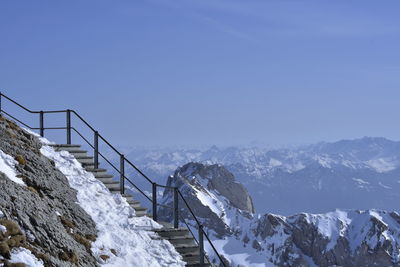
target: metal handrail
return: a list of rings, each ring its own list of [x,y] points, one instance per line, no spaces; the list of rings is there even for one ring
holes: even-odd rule
[[[200,223],[192,210],[186,200],[183,196],[181,192],[178,189],[178,193],[181,198],[185,204],[187,208],[195,220],[198,226],[199,235],[201,231],[202,232],[201,235],[204,235],[210,244],[212,248],[218,257],[221,263],[225,266],[225,264],[212,242],[204,230],[201,223]]]
[[[200,226],[201,224],[198,220],[194,213],[185,199],[180,191],[178,189],[178,193],[181,198],[185,204],[189,211],[191,213],[195,220],[198,225]]]
[[[35,129],[36,129],[36,130],[40,128],[35,128],[31,127],[23,122],[19,120],[10,114],[3,110],[0,110],[0,112],[6,113],[5,114],[21,124],[28,128],[32,130]]]
[[[157,195],[156,191],[157,187],[160,187],[173,190],[174,194],[174,226],[176,229],[179,225],[178,222],[179,214],[178,209],[179,195],[185,205],[195,220],[198,226],[199,238],[198,241],[183,217],[183,221],[191,232],[200,249],[200,265],[204,265],[204,256],[210,263],[210,260],[204,252],[203,237],[204,235],[218,257],[222,265],[226,266],[224,262],[210,239],[204,230],[202,225],[197,218],[179,189],[178,188],[165,185],[161,185],[154,182],[130,161],[93,128],[87,121],[74,110],[57,110],[37,111],[31,110],[27,108],[0,92],[0,114],[3,113],[24,126],[32,130],[39,130],[42,137],[44,136],[44,130],[67,130],[67,144],[71,144],[71,130],[77,133],[89,146],[95,150],[95,169],[98,164],[98,154],[119,173],[121,178],[121,195],[124,191],[124,181],[127,181],[153,204],[153,219],[157,220],[157,206],[168,207],[157,203]],[[2,109],[2,98],[4,98],[26,111],[32,114],[40,114],[40,128],[32,127],[18,119]],[[125,161],[150,183],[153,185],[153,194],[152,199],[132,182],[130,179],[125,176],[124,165]],[[44,127],[44,114],[49,114],[52,113],[67,113],[67,127]],[[71,113],[73,114],[91,130],[95,135],[95,144],[93,145],[75,128],[71,126]],[[116,153],[120,156],[120,169],[114,166],[103,154],[98,151],[98,137]]]
[[[153,181],[149,178],[139,169],[130,161],[127,159],[125,159],[128,164],[132,167],[148,181],[148,182],[153,183]]]

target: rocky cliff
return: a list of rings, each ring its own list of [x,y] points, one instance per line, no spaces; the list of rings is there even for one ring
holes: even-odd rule
[[[154,230],[163,227],[147,216],[140,217],[123,196],[117,192],[111,193],[104,184],[91,173],[86,170],[73,155],[66,151],[55,151],[49,141],[21,128],[0,116],[0,267],[83,266],[158,266],[181,267],[185,265],[182,258],[169,241],[160,237]]]
[[[38,139],[24,131],[12,122],[0,117],[0,150],[15,159],[15,167],[18,173],[17,177],[22,183],[16,183],[0,172],[0,226],[5,227],[5,231],[0,232],[0,262],[8,266],[12,249],[23,248],[27,249],[38,259],[42,260],[46,266],[97,266],[96,261],[90,250],[91,244],[96,238],[96,226],[90,217],[77,203],[76,191],[69,186],[67,179],[62,173],[55,168],[54,162],[41,155],[40,150],[42,145]]]
[[[324,214],[302,214],[286,217],[268,214],[253,222],[251,229],[246,235],[250,238],[245,244],[251,246],[261,255],[265,255],[265,259],[276,266],[318,266],[322,267],[335,266],[349,267],[358,266],[400,266],[399,256],[400,246],[400,238],[399,234],[400,226],[400,217],[398,213],[372,210],[364,211],[337,211]]]

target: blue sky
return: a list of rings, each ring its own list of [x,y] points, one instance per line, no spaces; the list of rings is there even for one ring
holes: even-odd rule
[[[79,1],[20,1],[2,0],[0,4],[0,86],[3,92],[34,109],[72,108],[77,110],[114,143],[123,145],[168,146],[178,145],[193,146],[208,144],[227,145],[241,145],[256,142],[274,145],[315,142],[367,136],[384,136],[396,140],[400,140],[400,52],[400,1],[286,1],[184,0],[118,1],[91,0]]]

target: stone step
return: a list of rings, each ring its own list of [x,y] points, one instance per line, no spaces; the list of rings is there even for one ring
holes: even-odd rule
[[[183,259],[183,261],[184,261],[189,264],[195,264],[200,262],[200,257],[199,253],[197,254],[195,254],[186,256],[182,255]],[[204,257],[204,262],[205,264],[209,262],[208,261],[206,257]]]
[[[169,241],[169,242],[175,246],[176,245],[181,245],[185,244],[190,245],[194,245],[196,244],[194,238],[192,236],[186,235],[188,236],[180,236],[174,237],[176,236],[162,237],[162,238]]]
[[[103,174],[107,174],[107,170],[106,169],[98,168],[96,169],[92,167],[94,166],[87,166],[89,167],[85,167],[85,170],[94,174],[94,175]]]
[[[122,194],[122,195],[128,202],[129,203],[131,201],[135,201],[132,195],[128,194]]]
[[[120,188],[116,189],[118,188],[110,188],[109,191],[114,194],[120,194]]]
[[[104,183],[104,184],[110,191],[114,190],[118,190],[119,192],[120,186],[118,182],[113,182],[111,183]]]
[[[94,163],[92,159],[92,162],[80,162],[83,168],[84,166],[85,170],[87,168],[92,168],[93,170],[94,166]]]
[[[82,146],[78,144],[51,144],[48,146],[54,147],[58,147],[56,148],[61,147],[78,147],[78,148]]]
[[[85,156],[87,156],[87,151],[83,150],[72,150],[68,151],[69,153],[76,157]]]
[[[119,182],[117,181],[116,181],[112,178],[99,178],[95,177],[95,178],[104,183]]]
[[[80,157],[75,157],[77,161],[81,163],[82,164],[91,164],[93,163],[94,165],[94,158],[90,156],[78,156]]]
[[[136,208],[141,207],[141,203],[139,201],[131,200],[129,201],[127,201],[130,206],[134,208]]]
[[[93,175],[96,177],[95,178],[99,179],[108,178],[113,178],[114,176],[107,173],[97,173]]]
[[[146,216],[151,217],[149,216],[148,215],[146,211],[136,211],[136,215],[137,217],[141,217]]]
[[[191,245],[182,244],[180,245],[176,245],[175,248],[180,254],[189,253],[193,253],[197,251],[198,253],[199,249],[199,248],[197,244]]]
[[[134,208],[136,212],[147,212],[147,208],[145,208],[140,206],[135,208]]]
[[[186,266],[189,267],[201,267],[200,262],[198,261],[193,261],[191,262],[187,262]],[[210,266],[211,267],[212,265],[208,263],[206,262],[208,261],[205,261],[203,266],[208,267]]]
[[[176,228],[178,229],[172,228],[168,229],[164,228],[160,229],[153,230],[159,235],[162,237],[170,237],[175,236],[175,237],[179,236],[184,237],[189,235],[189,230],[186,228]]]
[[[61,150],[67,151],[71,151],[76,150],[80,148],[80,145],[73,144],[67,145],[69,144],[50,144],[50,146],[54,148],[57,151],[63,151]]]

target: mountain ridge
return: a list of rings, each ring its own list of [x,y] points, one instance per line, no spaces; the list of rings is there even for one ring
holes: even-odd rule
[[[380,137],[364,137],[359,139],[347,140],[340,140],[336,142],[325,142],[294,148],[273,149],[228,147],[224,148],[213,147],[209,149],[199,150],[193,149],[179,150],[143,150],[133,151],[126,155],[151,178],[161,184],[165,184],[167,177],[172,174],[178,167],[190,162],[196,162],[210,164],[221,164],[234,174],[237,180],[244,184],[253,197],[254,204],[259,212],[269,212],[286,215],[302,212],[323,213],[338,207],[344,209],[365,209],[369,208],[386,209],[395,209],[394,203],[399,199],[400,183],[400,142]],[[295,204],[287,205],[282,199],[287,199]],[[322,196],[326,196],[322,201],[318,201]],[[145,183],[142,188],[147,188]]]
[[[188,163],[176,170],[174,174],[168,178],[168,185],[178,187],[191,206],[199,221],[204,227],[218,249],[231,266],[271,266],[316,267],[341,266],[345,267],[356,266],[400,266],[400,213],[393,211],[382,211],[373,209],[365,210],[337,210],[322,214],[301,213],[288,216],[277,215],[269,213],[257,215],[250,209],[242,209],[232,203],[229,199],[231,192],[221,191],[209,185],[215,178],[226,175],[230,178],[225,186],[229,187],[231,183],[238,183],[227,169],[221,165],[210,165],[198,163]],[[173,198],[171,191],[166,189],[161,202],[167,206],[172,204]],[[191,228],[198,227],[189,214],[184,213],[180,215]],[[164,220],[171,220],[169,209],[160,208],[159,212]],[[248,193],[239,195],[243,200],[251,197]],[[211,257],[216,258],[210,250]]]

